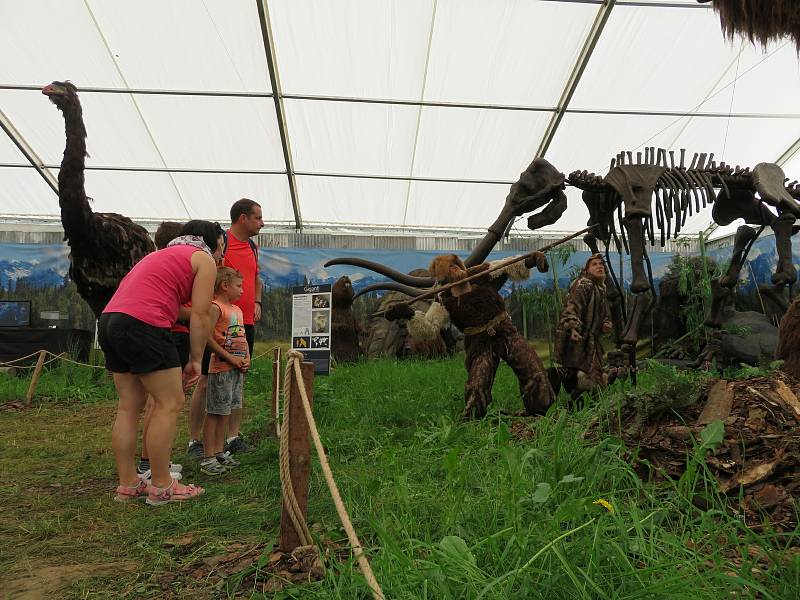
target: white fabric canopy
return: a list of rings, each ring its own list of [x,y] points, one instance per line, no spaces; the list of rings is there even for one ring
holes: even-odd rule
[[[641,150],[645,145],[715,154],[715,159],[745,166],[779,159],[788,177],[800,177],[799,63],[795,48],[787,41],[762,49],[741,41],[726,42],[714,11],[693,1],[619,0],[611,8],[596,0],[141,0],[2,0],[0,10],[0,110],[15,132],[0,135],[0,216],[33,219],[58,217],[57,196],[10,137],[28,146],[52,175],[57,175],[64,146],[63,117],[38,90],[50,81],[69,79],[79,87],[88,134],[86,187],[97,211],[113,211],[146,220],[200,218],[225,219],[231,202],[245,196],[261,202],[269,228],[295,228],[295,201],[303,227],[382,227],[410,233],[424,229],[484,229],[495,219],[511,184],[539,150],[564,173],[583,168],[602,175],[618,150]],[[550,230],[570,231],[583,227],[588,216],[578,193],[569,189],[569,209]],[[264,40],[271,37],[284,121],[279,120]],[[703,231],[710,223],[709,211],[691,218],[685,231]],[[513,231],[525,234],[524,220]]]

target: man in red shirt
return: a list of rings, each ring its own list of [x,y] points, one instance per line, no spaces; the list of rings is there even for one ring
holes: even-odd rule
[[[243,293],[240,299],[234,303],[242,309],[245,331],[251,357],[253,356],[254,336],[254,324],[261,319],[262,305],[261,306],[262,286],[258,273],[257,246],[250,239],[257,236],[264,223],[261,206],[253,200],[243,198],[233,204],[230,211],[231,226],[226,233],[223,264],[239,271],[243,277]],[[192,457],[202,456],[203,446],[199,440],[204,421],[209,352],[203,362],[203,373],[192,397],[189,420],[190,428],[190,439],[188,453]],[[241,437],[240,430],[243,409],[236,409],[231,412],[225,446],[225,450],[232,453],[245,452],[252,450]]]

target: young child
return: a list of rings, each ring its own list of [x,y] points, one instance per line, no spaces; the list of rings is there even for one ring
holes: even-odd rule
[[[233,304],[243,293],[243,277],[239,272],[229,267],[218,267],[214,297],[211,308],[211,322],[216,324],[208,343],[213,353],[210,360],[206,401],[206,418],[204,428],[204,456],[200,468],[202,473],[209,475],[219,475],[240,464],[224,448],[225,432],[232,409],[242,408],[244,373],[249,369],[250,359],[241,309]]]

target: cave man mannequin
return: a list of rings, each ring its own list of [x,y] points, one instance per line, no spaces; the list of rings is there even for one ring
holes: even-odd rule
[[[560,386],[557,382],[563,383],[566,390],[575,397],[586,391],[590,391],[607,385],[609,377],[603,370],[603,349],[600,336],[611,331],[612,325],[605,285],[606,272],[603,257],[599,254],[593,254],[587,261],[579,276],[571,285],[566,297],[556,330],[553,360],[559,367],[550,370],[551,383],[556,391]]]
[[[498,291],[509,277],[516,281],[527,279],[533,266],[544,272],[548,267],[544,254],[536,253],[532,257],[439,293],[437,299],[425,313],[412,310],[410,306],[403,304],[394,305],[385,313],[388,320],[403,318],[410,319],[408,326],[409,335],[419,339],[426,339],[435,335],[450,322],[463,332],[468,378],[465,387],[465,399],[464,418],[483,417],[492,398],[491,393],[496,372],[502,358],[511,367],[517,377],[524,406],[527,414],[543,414],[552,403],[554,396],[542,363],[535,351],[518,332],[506,311],[505,303]],[[439,284],[452,283],[490,269],[493,263],[483,263],[467,269],[455,254],[436,256],[428,270]]]

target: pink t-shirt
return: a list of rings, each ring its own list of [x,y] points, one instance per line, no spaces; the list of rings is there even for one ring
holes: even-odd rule
[[[191,256],[202,249],[188,245],[174,245],[150,254],[139,261],[123,279],[103,313],[122,313],[159,328],[171,328],[177,320],[180,305],[190,302],[194,277],[191,261]]]

